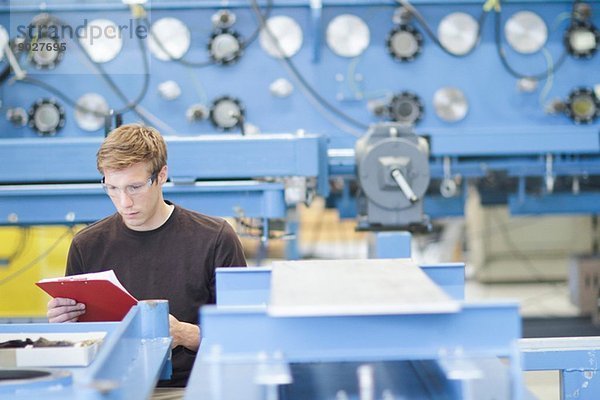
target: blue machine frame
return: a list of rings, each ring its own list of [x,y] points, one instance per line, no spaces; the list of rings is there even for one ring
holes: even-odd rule
[[[134,306],[121,322],[103,323],[17,324],[0,325],[0,333],[39,333],[108,332],[95,359],[88,367],[66,368],[43,368],[56,374],[49,379],[27,381],[17,380],[0,382],[0,399],[106,399],[123,400],[136,399],[140,400],[149,398],[159,378],[168,379],[171,372],[170,351],[172,339],[169,335],[168,312],[168,305],[166,301],[153,300],[140,302]]]
[[[255,137],[222,136],[216,137],[166,137],[170,155],[169,171],[172,183],[165,186],[165,196],[178,204],[214,215],[271,218],[284,218],[286,214],[285,189],[283,178],[292,176],[317,179],[312,190],[322,194],[327,194],[327,162],[324,156],[325,146],[324,138],[312,135],[282,135]],[[7,184],[0,186],[0,224],[65,224],[93,222],[113,212],[113,207],[98,184],[79,184],[70,182],[99,182],[99,175],[95,165],[95,153],[101,142],[100,138],[62,138],[48,142],[32,139],[12,139],[0,140],[0,159],[15,158],[24,164],[5,164],[0,170],[0,181]],[[268,177],[282,181],[273,183],[250,180],[259,177]],[[58,160],[64,164],[57,168],[48,168]],[[227,153],[219,151],[228,148]]]
[[[270,317],[266,310],[270,289],[270,268],[226,268],[217,270],[217,306],[203,306],[200,313],[203,341],[186,393],[186,399],[201,397],[211,399],[235,397],[244,393],[244,398],[257,399],[269,388],[269,383],[256,384],[259,375],[264,374],[273,387],[290,383],[281,377],[289,373],[290,366],[317,363],[343,363],[334,368],[360,363],[396,361],[436,360],[442,375],[455,377],[435,388],[435,384],[419,386],[417,378],[408,398],[434,390],[429,395],[450,398],[463,398],[467,386],[479,398],[492,392],[500,398],[522,399],[527,394],[522,391],[520,377],[520,360],[516,346],[521,328],[518,306],[514,303],[480,304],[463,303],[461,312],[445,314],[313,317]],[[454,299],[464,300],[464,264],[441,264],[421,267],[425,273]],[[320,398],[335,398],[335,385],[331,388],[325,381],[318,384],[320,389],[328,389],[319,393]],[[478,371],[494,379],[476,382],[465,377]],[[509,361],[509,368],[500,364],[496,357],[506,357]],[[389,390],[398,390],[389,376]],[[394,395],[409,393],[395,391]]]
[[[370,113],[367,102],[405,90],[420,96],[425,112],[414,130],[429,139],[432,182],[423,206],[433,218],[463,214],[467,182],[475,182],[487,195],[484,201],[507,203],[513,213],[598,213],[599,207],[600,144],[597,119],[589,124],[575,124],[564,115],[546,114],[545,105],[552,99],[566,99],[570,91],[578,87],[593,87],[598,83],[593,72],[598,66],[597,54],[589,59],[567,57],[564,63],[529,92],[515,89],[517,80],[505,70],[497,55],[491,10],[476,49],[464,57],[450,57],[425,36],[421,53],[413,62],[398,62],[389,56],[385,38],[395,25],[391,18],[399,5],[394,1],[338,0],[307,1],[277,0],[258,4],[272,16],[290,16],[304,33],[300,49],[291,59],[309,83],[333,106],[362,123],[362,127],[350,130],[335,117],[302,96],[301,85],[287,74],[280,61],[266,55],[257,41],[247,43],[238,61],[224,66],[214,62],[199,70],[149,57],[150,89],[170,79],[181,87],[181,96],[169,102],[149,90],[140,105],[165,134],[181,136],[170,144],[173,179],[238,179],[241,175],[253,178],[293,176],[310,176],[318,179],[317,193],[327,197],[329,177],[345,179],[348,187],[355,174],[353,148],[357,137],[364,134],[367,126],[383,119]],[[9,121],[0,118],[0,184],[95,182],[93,145],[76,154],[60,148],[67,139],[97,142],[104,132],[83,132],[67,109],[66,126],[54,137],[38,137],[30,128],[13,126]],[[184,58],[197,61],[209,59],[205,44],[215,30],[210,19],[218,10],[227,9],[237,18],[231,29],[250,39],[259,25],[248,1],[179,1],[153,0],[146,8],[152,22],[164,17],[178,18],[191,28],[191,46]],[[207,121],[189,122],[182,111],[194,103],[210,107],[210,100],[224,95],[239,98],[245,106],[246,120],[265,132],[294,132],[301,130],[323,136],[326,143],[317,149],[292,143],[298,150],[290,157],[289,149],[277,137],[260,133],[251,146],[240,134],[195,144],[198,138],[216,131]],[[74,0],[48,3],[0,0],[0,22],[13,38],[43,10],[76,27],[97,18],[110,18],[119,24],[133,23],[130,9],[118,1],[80,3]],[[501,38],[508,62],[525,75],[543,71],[563,53],[563,35],[569,24],[572,0],[528,1],[503,1],[500,16],[504,20],[524,9],[537,13],[549,28],[546,46],[535,54],[518,54]],[[26,73],[75,97],[90,92],[101,94],[115,109],[121,101],[90,66],[81,62],[83,55],[72,38],[62,38],[68,44],[64,57],[53,69],[36,69],[22,59]],[[370,45],[356,58],[347,58],[335,54],[327,44],[324,27],[341,13],[361,16],[370,30]],[[138,93],[144,80],[137,39],[125,36],[120,55],[103,66],[125,93]],[[444,121],[434,113],[433,95],[440,87],[455,86],[465,93],[471,107],[465,119],[455,122]],[[461,12],[476,17],[481,13],[482,0],[453,1],[411,0],[413,4],[431,26],[436,26],[449,12]],[[43,88],[17,82],[8,90],[4,84],[2,109],[28,108],[35,100],[49,95]],[[332,194],[331,201],[347,216],[357,213],[348,188]],[[295,90],[285,99],[272,95],[268,87],[279,76],[292,81]],[[437,185],[447,178],[458,183],[458,191],[448,198],[440,196]],[[27,218],[7,223],[65,223],[63,216],[48,218]],[[35,163],[38,159],[49,160],[41,173]],[[345,161],[330,151],[347,151]],[[124,116],[126,123],[138,119],[130,113]],[[590,22],[598,26],[598,13],[593,13]],[[411,19],[408,23],[421,31],[422,27]],[[67,193],[62,201],[72,202]],[[231,214],[230,208],[219,213]],[[315,168],[314,159],[321,158]]]
[[[261,307],[265,307],[269,301],[271,268],[224,268],[217,270],[217,307],[204,308],[201,312],[203,319],[203,331],[209,340],[205,341],[201,363],[211,366],[227,360],[225,356],[221,358],[222,353],[228,354],[229,349],[237,356],[247,351],[272,350],[278,346],[288,348],[271,335],[280,335],[285,338],[291,335],[290,328],[270,327],[271,333],[263,332],[256,341],[260,344],[245,345],[251,338],[244,335],[243,339],[239,337],[239,329],[230,329],[234,326],[243,326],[246,331],[248,321],[268,319]],[[518,339],[518,350],[521,355],[519,365],[525,371],[559,370],[560,375],[560,388],[561,398],[597,399],[600,395],[598,379],[600,341],[596,338],[571,338]],[[409,343],[413,346],[406,350],[409,354],[419,354],[423,349],[419,343],[438,344],[442,347],[451,345],[442,337],[435,341],[421,340],[426,336],[416,335],[400,339],[395,329],[386,336],[391,340],[389,344],[380,335],[379,325],[373,339],[377,344],[382,340],[389,346],[383,354],[373,350],[371,342],[352,343],[352,351],[344,352],[343,348],[348,344],[345,340],[333,347],[333,338],[313,358],[346,360],[355,358],[359,355],[387,359],[400,343]],[[421,269],[453,299],[464,301],[464,263],[448,264],[422,265]],[[477,337],[488,324],[497,322],[495,312],[501,313],[505,311],[493,311],[489,314],[482,312],[476,328],[468,329],[460,333],[471,340],[473,332]],[[294,356],[305,361],[306,353],[300,338],[296,344],[291,338],[287,346],[291,346]],[[190,382],[187,398],[191,398],[199,393],[206,393],[199,386],[201,379],[196,375]],[[337,332],[337,338],[346,338],[350,328],[344,327],[337,331],[334,322],[327,328]],[[211,354],[207,349],[213,341],[221,347],[218,354]],[[476,310],[495,309],[496,304],[474,305]],[[312,322],[305,321],[311,332],[325,332],[316,329]],[[515,340],[521,336],[520,319],[515,332]],[[215,324],[218,330],[211,334],[211,329],[204,324]],[[433,326],[440,330],[440,324],[430,321],[429,330]],[[305,340],[310,337],[317,342],[321,340],[306,332]],[[271,323],[285,326],[288,322],[284,320]],[[302,322],[294,322],[293,329],[298,329]],[[244,310],[244,307],[259,307],[253,311]],[[415,324],[414,320],[409,319],[403,324]],[[365,327],[361,327],[360,332],[371,332]],[[219,338],[222,334],[227,337],[222,343]],[[489,349],[495,347],[489,342]],[[218,384],[213,380],[210,384]]]

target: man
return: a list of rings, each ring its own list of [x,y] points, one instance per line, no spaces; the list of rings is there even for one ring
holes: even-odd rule
[[[116,208],[116,213],[85,228],[74,237],[69,250],[66,271],[67,275],[96,272],[113,269],[118,278],[129,292],[138,299],[168,299],[170,311],[170,333],[173,338],[173,375],[170,381],[161,382],[161,386],[185,386],[201,341],[201,332],[198,324],[198,310],[201,305],[215,303],[215,267],[246,266],[241,243],[232,228],[224,219],[211,217],[185,209],[163,199],[162,187],[168,176],[166,144],[159,132],[152,128],[130,123],[113,130],[104,141],[97,154],[97,168],[103,176],[102,185]],[[48,302],[48,322],[75,322],[85,311],[85,305],[70,299],[56,298]]]

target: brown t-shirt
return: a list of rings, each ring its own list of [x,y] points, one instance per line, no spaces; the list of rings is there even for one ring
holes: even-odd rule
[[[223,219],[208,216],[176,206],[171,215],[163,225],[153,231],[133,231],[124,224],[120,215],[116,213],[85,228],[74,237],[68,255],[66,275],[97,272],[113,269],[119,280],[130,293],[139,300],[154,299],[168,299],[170,313],[181,321],[197,324],[199,307],[205,304],[215,304],[215,267],[246,266],[242,246],[232,227]],[[161,383],[166,386],[186,386],[196,353],[179,345],[173,352],[173,375],[171,381]]]

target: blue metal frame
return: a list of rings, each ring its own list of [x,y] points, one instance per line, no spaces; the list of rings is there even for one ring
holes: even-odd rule
[[[231,268],[216,268],[216,282],[217,306],[256,306],[265,305],[269,302],[270,293],[271,267],[254,267],[240,268],[235,267]],[[447,263],[445,264],[425,265],[419,266],[426,275],[452,298],[458,300],[464,300],[465,293],[464,288],[464,263]]]
[[[417,361],[422,360],[440,360],[442,366],[445,359],[452,360],[458,353],[466,360],[488,359],[500,356],[509,359],[509,374],[512,384],[508,390],[512,399],[521,399],[522,395],[519,377],[519,362],[515,347],[521,328],[517,304],[499,304],[475,305],[465,304],[460,312],[452,314],[348,316],[324,317],[269,317],[264,308],[211,306],[203,307],[200,314],[203,333],[202,349],[198,356],[186,392],[186,399],[197,398],[201,395],[208,399],[216,399],[215,393],[230,385],[245,387],[256,384],[254,368],[261,368],[261,362],[278,363],[268,357],[279,354],[282,369],[288,363],[367,362],[393,360]]]
[[[0,225],[69,224],[94,222],[115,212],[114,206],[98,184],[70,185],[26,185],[0,186]],[[185,184],[164,184],[164,197],[181,206],[211,215],[217,215],[225,217],[242,215],[246,217],[284,218],[286,214],[286,207],[284,195],[284,185],[279,183],[262,183],[253,181],[237,182],[228,181]]]
[[[244,179],[293,176],[318,177],[327,180],[327,161],[323,152],[326,141],[324,137],[312,135],[275,134],[271,135],[250,136],[232,135],[185,137],[165,136],[169,154],[169,175],[175,182],[214,179]],[[103,138],[72,138],[49,138],[45,140],[29,138],[0,140],[0,158],[4,161],[0,169],[0,183],[5,184],[16,183],[20,184],[35,183],[100,182],[100,177],[96,167],[96,154]]]
[[[395,1],[339,0],[274,0],[271,16],[286,15],[297,21],[304,33],[304,43],[292,60],[310,84],[334,106],[366,125],[381,121],[368,110],[367,101],[383,89],[391,93],[408,90],[420,95],[426,110],[415,132],[429,137],[431,152],[431,176],[434,181],[445,178],[444,158],[451,158],[450,175],[465,180],[482,178],[491,173],[504,173],[513,178],[600,176],[599,121],[577,126],[564,115],[547,115],[539,95],[548,89],[547,98],[566,98],[574,87],[596,85],[594,72],[598,57],[580,61],[570,57],[552,76],[553,85],[542,88],[543,80],[535,92],[527,93],[514,90],[515,80],[502,66],[495,49],[492,14],[488,15],[478,47],[466,57],[449,57],[425,37],[422,54],[412,62],[398,63],[389,56],[384,40],[394,25],[391,17],[398,5]],[[166,101],[150,90],[141,105],[166,125],[163,134],[181,136],[173,140],[170,161],[173,180],[259,178],[263,177],[306,176],[316,177],[319,194],[328,195],[328,176],[354,177],[354,156],[341,163],[331,155],[328,169],[325,161],[327,149],[352,151],[359,132],[348,132],[313,108],[279,62],[266,55],[256,41],[245,47],[243,57],[232,66],[212,65],[198,71],[150,58],[151,90],[161,81],[174,80],[183,88],[180,99]],[[103,132],[83,132],[76,124],[68,107],[66,127],[54,138],[39,138],[30,128],[17,128],[0,118],[0,157],[7,168],[0,167],[0,183],[76,183],[96,181],[94,154]],[[185,58],[198,61],[207,59],[206,43],[212,31],[210,18],[217,9],[230,8],[238,17],[234,28],[248,38],[257,27],[257,21],[247,1],[177,1],[155,0],[147,4],[151,21],[164,17],[177,17],[191,27],[191,46]],[[80,1],[66,0],[43,5],[37,0],[4,2],[0,0],[0,21],[13,37],[17,27],[27,25],[43,8],[76,26],[96,18],[110,18],[119,24],[131,22],[131,11],[119,1]],[[316,147],[311,140],[296,134],[291,144],[272,135],[207,137],[216,130],[207,120],[195,124],[185,119],[183,110],[192,104],[207,103],[223,94],[240,98],[246,107],[246,120],[266,132],[294,132],[302,130],[324,136]],[[101,93],[115,109],[122,103],[97,74],[88,69],[72,40],[67,40],[68,48],[63,61],[53,70],[37,70],[22,59],[31,76],[62,89],[74,99],[87,92]],[[519,202],[505,198],[514,213],[597,213],[600,195],[595,187],[587,187],[580,193],[573,192],[566,203],[567,193],[545,193],[541,203],[530,193],[518,192]],[[326,44],[323,27],[343,12],[361,16],[370,28],[371,44],[361,56],[352,59],[336,56]],[[525,9],[538,13],[548,27],[547,54],[556,59],[563,51],[563,36],[572,2],[568,0],[503,1],[502,20]],[[121,53],[104,67],[126,94],[138,93],[143,80],[139,50],[135,38],[125,37]],[[433,113],[433,93],[443,85],[461,88],[471,103],[466,119],[453,123],[443,121]],[[482,5],[480,0],[455,1],[413,0],[415,6],[433,28],[450,12],[464,12],[477,18]],[[432,218],[463,214],[466,182],[458,196],[448,199],[428,195],[423,206]],[[37,98],[50,96],[39,88],[18,83],[3,92],[3,107],[29,107]],[[548,64],[544,52],[528,55],[516,54],[504,40],[505,53],[512,66],[525,74],[542,71]],[[288,98],[276,98],[267,90],[273,78],[287,77],[297,87]],[[362,96],[344,96],[357,76],[361,75]],[[548,154],[556,158],[549,173],[543,158]],[[350,216],[354,204],[344,203],[344,213]],[[124,122],[136,122],[138,117],[128,112]],[[598,13],[592,14],[592,22],[598,27]],[[207,143],[197,137],[206,136]]]
[[[54,370],[68,370],[72,375],[72,382],[60,381],[50,385],[46,383],[24,383],[0,382],[0,399],[89,399],[140,400],[149,398],[159,378],[168,378],[170,374],[170,348],[172,340],[169,336],[168,305],[166,301],[152,301],[141,301],[131,310],[121,322],[107,323],[20,324],[0,325],[0,333],[61,333],[106,331],[107,335],[94,360],[88,367],[70,368],[59,368]]]
[[[411,258],[411,245],[412,235],[408,232],[378,232],[369,234],[369,251],[368,258],[373,258],[377,259],[384,258]]]
[[[523,359],[523,369],[527,371],[558,370],[560,375],[560,383],[561,399],[570,399],[593,400],[600,398],[600,377],[599,372],[600,350],[600,337],[572,337],[570,338],[548,338],[522,339],[519,344]]]

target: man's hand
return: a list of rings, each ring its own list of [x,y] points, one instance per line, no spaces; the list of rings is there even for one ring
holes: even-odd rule
[[[85,304],[79,303],[72,299],[62,298],[54,298],[47,303],[47,316],[50,323],[67,322],[76,322],[80,316],[85,313]]]
[[[198,351],[200,344],[200,335],[201,337],[200,326],[180,321],[169,313],[170,336],[173,338],[172,344],[172,348],[174,348],[181,345],[193,351]]]

